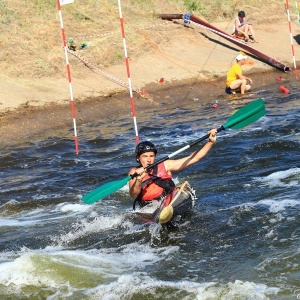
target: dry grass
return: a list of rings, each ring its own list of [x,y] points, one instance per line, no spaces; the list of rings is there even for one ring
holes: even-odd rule
[[[28,78],[51,77],[55,76],[60,77],[65,76],[65,59],[62,46],[62,39],[56,0],[0,0],[1,28],[0,44],[1,48],[0,57],[0,66],[3,71],[3,76]],[[249,0],[241,7],[241,1],[235,0],[167,0],[163,1],[155,0],[121,0],[124,22],[129,57],[137,58],[145,54],[154,51],[157,45],[169,43],[170,39],[176,38],[176,28],[165,25],[163,21],[156,18],[156,13],[183,13],[190,12],[210,22],[218,21],[228,21],[233,20],[239,10],[245,10],[249,18],[261,24],[276,20],[281,13],[284,19],[285,0]],[[96,65],[103,68],[122,62],[124,55],[117,0],[75,0],[74,4],[62,6],[62,12],[67,40],[72,37],[78,49],[82,42],[88,42],[88,48],[77,52]],[[72,71],[76,76],[80,76],[82,68],[77,59],[70,55],[70,60],[72,64]],[[148,26],[159,25],[155,27]]]

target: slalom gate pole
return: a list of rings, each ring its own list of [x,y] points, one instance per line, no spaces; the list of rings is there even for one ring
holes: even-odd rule
[[[295,77],[298,81],[299,76],[298,78],[298,72],[296,66],[295,52],[294,49],[293,39],[291,27],[291,22],[289,9],[289,5],[288,0],[286,0],[286,7],[288,19],[289,26],[290,38],[291,45],[292,49],[293,60],[294,64],[294,71]]]
[[[124,54],[126,63],[126,68],[127,72],[128,82],[130,96],[131,108],[134,124],[135,131],[136,137],[136,143],[137,145],[140,141],[138,133],[137,123],[136,116],[136,112],[135,108],[133,95],[131,81],[130,74],[129,61],[127,53],[127,49],[126,42],[124,26],[124,21],[122,15],[121,1],[119,0],[118,1],[118,6],[120,19],[120,23],[123,41],[124,50]]]
[[[57,4],[60,21],[63,44],[65,55],[67,71],[68,78],[69,84],[70,97],[71,105],[71,110],[73,121],[74,134],[75,148],[76,154],[80,153],[79,152],[78,140],[76,124],[76,115],[75,104],[73,96],[73,92],[71,78],[70,66],[69,63],[68,54],[64,29],[61,8],[60,0],[57,0]]]

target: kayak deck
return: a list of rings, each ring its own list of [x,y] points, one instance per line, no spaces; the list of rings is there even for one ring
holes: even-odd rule
[[[184,183],[179,185],[175,187],[171,201],[169,205],[166,205],[167,197],[156,200],[149,201],[149,204],[135,210],[134,213],[138,218],[145,221],[159,223],[159,218],[162,211],[165,207],[172,206],[172,214],[170,217],[170,221],[174,220],[178,216],[183,215],[186,213],[191,211],[194,205],[196,199],[195,191],[186,180]]]

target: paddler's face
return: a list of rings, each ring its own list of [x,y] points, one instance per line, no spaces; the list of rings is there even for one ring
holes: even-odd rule
[[[139,157],[140,164],[144,167],[146,167],[154,163],[155,159],[155,153],[153,152],[144,152],[146,153],[142,153]]]

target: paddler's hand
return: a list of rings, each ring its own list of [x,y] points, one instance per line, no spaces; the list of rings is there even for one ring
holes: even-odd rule
[[[209,136],[209,142],[213,143],[214,144],[216,142],[217,136],[216,137],[217,133],[217,129],[212,129],[208,132]]]
[[[136,169],[135,173],[139,174],[138,175],[136,178],[137,181],[141,183],[142,182],[144,177],[145,177],[146,173],[144,168],[142,167],[137,169]]]

